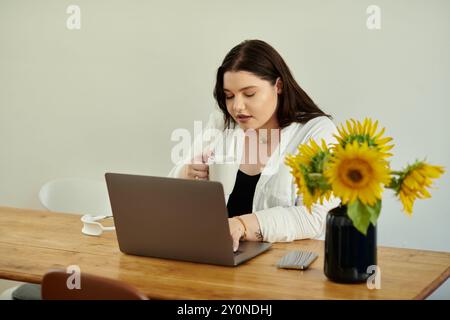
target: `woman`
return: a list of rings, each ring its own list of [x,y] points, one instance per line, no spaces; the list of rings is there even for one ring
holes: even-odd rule
[[[218,69],[214,95],[220,109],[210,116],[207,129],[213,128],[223,130],[233,128],[244,132],[244,140],[238,148],[238,162],[235,167],[234,189],[227,199],[230,233],[233,239],[233,250],[237,250],[240,241],[263,241],[276,242],[310,238],[322,238],[324,231],[326,213],[339,204],[339,199],[333,198],[321,205],[314,205],[310,214],[302,204],[302,199],[297,197],[295,184],[289,169],[284,163],[286,154],[296,154],[298,145],[313,139],[320,142],[322,138],[329,144],[335,142],[333,134],[337,134],[337,129],[328,116],[317,106],[295,81],[282,57],[268,44],[259,40],[247,40],[234,47],[227,55]],[[196,153],[191,160],[202,159],[201,164],[194,161],[183,161],[176,165],[168,176],[189,179],[208,179],[208,170],[207,157],[210,153],[215,142],[210,143],[203,144],[202,150]],[[252,143],[247,137],[251,132],[256,134],[258,143]],[[257,153],[256,161],[250,161],[246,155]],[[260,156],[261,149],[268,150],[267,157]],[[226,132],[224,140],[228,141],[234,137]],[[197,138],[205,140],[204,136]]]

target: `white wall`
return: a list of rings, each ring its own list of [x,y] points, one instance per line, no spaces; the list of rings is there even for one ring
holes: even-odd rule
[[[170,169],[171,131],[184,126],[192,131],[194,120],[204,120],[215,105],[212,96],[215,72],[227,51],[244,39],[260,38],[273,45],[283,56],[300,84],[325,111],[334,115],[336,123],[351,117],[361,118],[368,116],[378,119],[395,139],[393,165],[397,168],[425,155],[430,162],[450,167],[447,121],[450,115],[450,4],[449,0],[305,1],[221,1],[206,0],[184,1],[0,0],[0,205],[41,208],[37,198],[39,187],[48,180],[63,177],[81,177],[101,179],[106,171],[115,171],[165,176]],[[416,203],[414,215],[411,219],[400,211],[400,203],[386,192],[378,230],[379,244],[445,251],[450,251],[450,197],[450,181],[448,172],[436,185],[432,199]],[[81,30],[66,29],[66,8],[71,3],[81,7]],[[381,7],[381,30],[368,30],[366,9],[371,3]]]

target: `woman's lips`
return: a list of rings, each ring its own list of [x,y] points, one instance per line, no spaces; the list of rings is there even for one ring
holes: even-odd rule
[[[238,116],[237,119],[239,122],[245,122],[249,121],[252,117],[253,116]]]

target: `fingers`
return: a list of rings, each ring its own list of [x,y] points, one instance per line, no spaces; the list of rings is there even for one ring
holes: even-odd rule
[[[208,173],[209,172],[205,171],[192,170],[192,175],[194,178],[197,177],[200,179],[204,179],[208,178]]]
[[[235,252],[237,251],[239,247],[239,243],[241,238],[243,234],[243,230],[241,228],[241,224],[234,218],[229,218],[228,221],[229,222],[230,234],[232,238],[233,246],[233,251]]]
[[[208,170],[208,166],[206,166],[206,170],[203,169],[201,170],[194,169],[194,165],[190,165],[187,169],[187,178],[190,179],[196,179],[207,180],[209,176]]]
[[[209,167],[207,164],[192,164],[191,167],[193,170],[202,171],[207,171]]]
[[[191,179],[195,179],[206,180],[208,179],[209,167],[207,163],[208,162],[208,158],[214,154],[215,153],[211,150],[207,150],[200,155],[195,156],[192,163],[188,165],[187,172],[187,177]]]
[[[236,252],[238,250],[239,246],[239,237],[236,235],[232,235],[233,241],[233,251]]]

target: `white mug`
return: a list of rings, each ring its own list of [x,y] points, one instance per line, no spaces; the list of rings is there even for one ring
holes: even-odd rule
[[[213,156],[208,159],[209,171],[209,181],[216,181],[222,183],[224,191],[225,196],[229,196],[233,190],[237,171],[235,158],[231,156]]]

